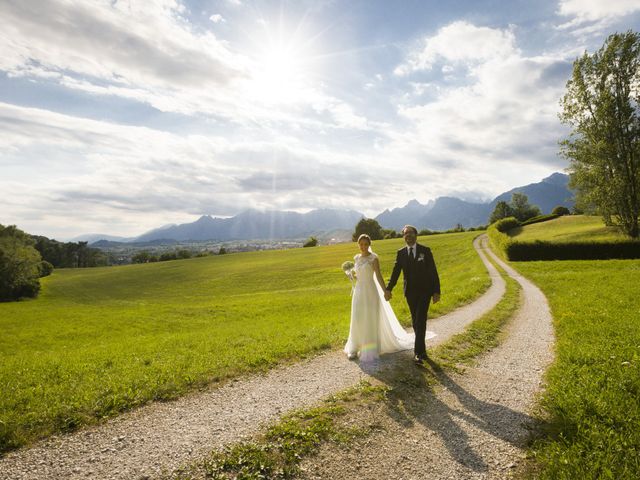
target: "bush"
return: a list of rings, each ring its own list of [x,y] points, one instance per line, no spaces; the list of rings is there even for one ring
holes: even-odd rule
[[[567,207],[559,205],[554,208],[550,213],[558,216],[569,215],[571,214],[571,212]]]
[[[520,226],[520,222],[514,217],[507,217],[496,222],[492,225],[498,232],[505,233],[512,229]]]
[[[303,245],[303,247],[314,247],[318,245],[318,241],[316,237],[311,236]]]
[[[44,277],[48,276],[53,272],[54,268],[54,266],[49,262],[45,260],[42,260],[39,265],[40,277]]]

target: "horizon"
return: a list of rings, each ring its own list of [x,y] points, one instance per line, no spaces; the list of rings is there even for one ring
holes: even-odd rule
[[[629,0],[567,0],[515,1],[501,6],[489,0],[464,0],[455,4],[413,0],[393,5],[384,1],[320,2],[315,1],[177,0],[65,2],[0,2],[2,33],[0,64],[0,187],[3,193],[0,223],[51,238],[71,239],[89,233],[131,238],[163,225],[188,223],[204,215],[226,219],[248,209],[308,212],[320,208],[343,209],[344,204],[370,218],[414,200],[424,204],[444,196],[485,204],[501,193],[567,170],[568,163],[558,155],[558,143],[570,130],[558,120],[559,104],[577,56],[598,50],[611,33],[640,29],[640,3]]]
[[[294,213],[302,215],[316,211],[331,211],[352,212],[360,214],[364,218],[376,218],[385,213],[405,208],[413,202],[417,202],[421,207],[426,207],[432,202],[436,203],[440,198],[453,198],[473,204],[478,205],[487,205],[492,203],[500,196],[510,191],[529,186],[532,184],[514,187],[508,191],[503,192],[494,198],[478,202],[470,202],[454,197],[450,197],[444,196],[428,200],[428,203],[420,203],[417,199],[412,199],[402,206],[394,207],[388,207],[371,217],[368,217],[363,213],[353,209],[344,208],[340,209],[336,208],[326,208],[322,207],[301,212],[292,210],[274,210],[249,208],[239,212],[236,216],[221,217],[204,214],[192,220],[179,223],[166,224],[129,237],[125,237],[99,232],[89,232],[73,237],[65,239],[56,239],[60,241],[82,241],[89,237],[101,236],[118,238],[117,242],[123,240],[129,241],[134,240],[153,231],[166,229],[172,227],[186,225],[194,223],[205,217],[223,220],[233,218],[241,214],[252,210],[261,213]],[[553,174],[535,183],[541,183],[554,175],[567,175],[560,172],[554,172]],[[105,240],[108,238],[100,238]],[[93,242],[98,240],[90,240]]]

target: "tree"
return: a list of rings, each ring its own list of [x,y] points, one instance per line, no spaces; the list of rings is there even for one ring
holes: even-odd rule
[[[152,261],[153,256],[149,251],[145,250],[142,250],[133,255],[132,259],[132,263],[148,263]]]
[[[391,239],[400,237],[403,235],[401,235],[393,229],[382,229],[383,239]]]
[[[511,208],[507,202],[503,201],[499,201],[496,205],[494,209],[489,218],[489,223],[491,224],[501,219],[513,216],[513,212]]]
[[[378,222],[374,219],[370,219],[362,218],[358,223],[355,228],[355,232],[352,236],[352,240],[356,241],[361,234],[365,234],[369,235],[372,240],[376,240],[383,239],[384,234],[382,228]]]
[[[0,225],[0,301],[15,300],[24,297],[36,297],[40,288],[39,278],[41,274],[42,259],[40,254],[34,247],[34,242],[29,235],[13,226],[6,226]]]
[[[540,208],[534,205],[530,205],[528,199],[527,195],[517,192],[512,194],[511,200],[509,205],[513,213],[513,216],[521,222],[523,222],[529,219],[542,214]]]
[[[312,236],[303,244],[303,247],[314,247],[318,245],[318,241],[316,237]]]
[[[567,91],[561,101],[562,111],[559,118],[565,123],[573,127],[571,134],[561,142],[561,153],[569,160],[570,186],[576,190],[576,199],[581,208],[588,209],[589,205],[595,205],[605,221],[619,225],[632,238],[639,237],[640,186],[640,34],[630,31],[623,34],[617,33],[609,36],[602,47],[592,55],[586,53],[574,61],[572,78],[567,82]]]
[[[227,249],[223,246],[222,245],[219,249],[218,254],[219,255],[227,254],[228,253]]]
[[[558,205],[551,211],[551,215],[552,214],[560,216],[569,215],[571,214],[571,212],[568,208],[564,206]]]

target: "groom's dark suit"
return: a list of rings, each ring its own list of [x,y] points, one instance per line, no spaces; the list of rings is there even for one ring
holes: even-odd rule
[[[434,259],[430,249],[425,246],[415,243],[415,258],[411,259],[406,246],[398,250],[394,267],[387,288],[388,292],[392,290],[396,284],[402,270],[404,279],[404,294],[411,312],[413,327],[415,334],[415,354],[422,359],[426,359],[426,348],[425,341],[427,314],[430,302],[434,293],[440,294],[440,282]]]

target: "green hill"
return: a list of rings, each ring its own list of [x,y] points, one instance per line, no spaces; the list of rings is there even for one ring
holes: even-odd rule
[[[37,437],[68,430],[153,400],[175,397],[204,384],[271,367],[279,362],[295,360],[319,350],[340,347],[347,338],[350,310],[350,285],[339,266],[358,252],[355,243],[323,247],[246,253],[122,267],[56,270],[52,276],[42,279],[42,291],[39,299],[0,304],[0,391],[0,452],[22,445]],[[436,316],[477,297],[491,282],[471,243],[476,232],[426,237],[420,240],[432,247],[442,280],[443,300],[431,310]],[[380,256],[384,276],[387,280],[398,248],[403,244],[401,239],[374,242],[373,248]],[[409,313],[398,287],[392,304],[402,322],[409,324]]]
[[[578,241],[590,241],[605,242],[621,240],[625,240],[628,238],[616,227],[605,225],[600,216],[570,215],[566,215],[546,222],[538,223],[515,229],[508,234],[515,240],[525,242],[535,241],[537,240],[564,243]]]

